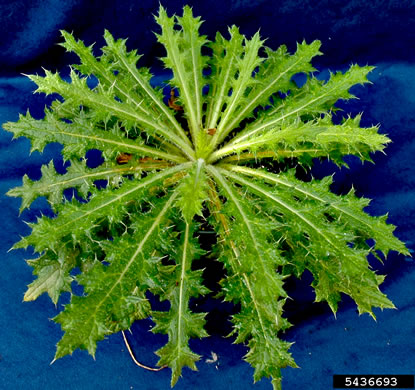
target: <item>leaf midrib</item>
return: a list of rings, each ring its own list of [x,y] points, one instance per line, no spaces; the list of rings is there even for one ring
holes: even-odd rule
[[[307,225],[309,226],[329,243],[333,247],[337,250],[337,247],[333,241],[322,231],[317,226],[296,210],[282,200],[274,196],[255,184],[248,181],[231,173],[225,169],[218,168],[219,170],[224,172],[225,175],[240,183],[245,185],[248,188],[254,189],[257,193],[261,193],[264,196],[272,200],[279,205],[290,212],[291,214],[295,215],[300,219]]]
[[[232,145],[236,144],[240,142],[244,139],[254,134],[263,129],[273,125],[286,118],[297,113],[307,107],[319,100],[320,100],[332,92],[338,89],[342,86],[346,84],[349,80],[345,77],[342,82],[334,83],[333,87],[322,94],[313,99],[309,100],[303,105],[298,108],[283,115],[268,122],[263,123],[263,124],[256,127],[254,126],[250,129],[244,134],[242,133],[231,140],[229,144]]]
[[[75,219],[71,219],[67,222],[63,224],[58,226],[59,228],[63,228],[69,224],[72,224],[77,221],[111,204],[136,191],[151,184],[155,181],[159,180],[163,177],[171,174],[186,168],[186,166],[191,165],[191,163],[187,163],[185,164],[179,165],[161,172],[153,176],[149,180],[140,183],[135,187],[128,191],[122,193],[116,197],[107,202],[102,204],[95,208],[84,213]],[[70,215],[77,212],[77,210],[69,214]],[[68,217],[68,215],[64,215],[64,217]]]
[[[213,175],[217,177],[222,186],[231,197],[247,227],[259,258],[262,260],[261,254],[261,252],[259,251],[255,236],[250,225],[249,221],[246,216],[238,201],[235,197],[233,193],[228,186],[224,179],[216,169],[210,166],[206,168],[212,172],[213,170]],[[260,310],[257,303],[255,295],[250,284],[249,278],[246,273],[242,273],[243,275],[254,304],[261,327],[263,334],[266,334],[265,328]],[[267,273],[264,266],[262,261],[261,262],[260,263],[265,275]],[[237,256],[235,257],[241,269],[242,265]]]
[[[142,250],[146,242],[151,235],[155,228],[160,224],[161,220],[168,210],[171,205],[178,194],[174,192],[170,197],[166,203],[163,208],[154,220],[154,221],[150,228],[145,235],[131,258],[130,258],[125,267],[116,281],[102,299],[96,306],[94,312],[90,315],[90,319],[96,318],[98,311],[102,304],[106,301],[113,291],[118,285],[122,280],[135,260]]]
[[[295,191],[302,193],[309,197],[319,201],[324,204],[327,204],[327,201],[312,193],[298,187],[294,185],[288,183],[281,179],[274,178],[269,174],[265,174],[262,172],[248,168],[242,167],[237,167],[235,166],[229,169],[248,175],[252,176],[261,177],[269,181],[276,183],[281,184],[294,190]],[[366,221],[351,213],[344,208],[339,206],[332,202],[328,204],[329,206],[345,214],[359,222],[371,228],[371,225]]]
[[[182,259],[181,272],[180,280],[179,295],[179,300],[178,323],[178,333],[177,331],[178,338],[177,343],[178,341],[178,355],[180,356],[181,351],[182,347],[181,333],[182,323],[182,314],[184,302],[183,296],[184,292],[185,273],[187,264],[186,265],[187,257],[187,249],[189,237],[189,224],[190,223],[186,222],[184,242]]]
[[[303,55],[305,56],[301,57],[277,77],[265,88],[259,91],[259,92],[254,98],[250,97],[250,103],[246,105],[242,111],[234,117],[233,121],[227,126],[228,130],[226,130],[222,137],[217,142],[221,142],[228,133],[232,130],[234,125],[239,122],[245,113],[250,109],[255,106],[260,99],[265,95],[268,90],[275,86],[276,83],[286,74],[302,60],[307,55]]]

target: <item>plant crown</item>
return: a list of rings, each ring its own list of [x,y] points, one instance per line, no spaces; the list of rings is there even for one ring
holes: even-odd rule
[[[27,208],[38,196],[47,197],[56,217],[43,216],[30,225],[32,232],[13,248],[33,247],[39,257],[29,261],[37,278],[29,286],[23,300],[30,301],[46,292],[56,305],[61,292],[71,292],[71,300],[54,319],[65,332],[57,345],[55,360],[71,353],[78,348],[95,355],[96,343],[107,335],[130,328],[134,321],[150,317],[155,325],[151,331],[168,335],[168,343],[157,351],[160,366],[166,365],[172,369],[172,386],[178,380],[185,365],[194,370],[200,357],[188,347],[190,337],[206,338],[205,313],[191,311],[188,301],[211,292],[203,285],[202,270],[191,266],[193,261],[206,253],[201,249],[199,232],[203,224],[215,232],[217,238],[212,251],[224,267],[220,296],[241,308],[231,319],[236,343],[245,343],[249,350],[244,359],[254,367],[254,380],[270,376],[275,389],[281,388],[281,367],[297,367],[289,351],[290,344],[277,336],[291,325],[282,314],[287,295],[282,282],[289,275],[300,277],[305,270],[311,271],[316,301],[326,301],[335,313],[343,292],[355,300],[359,312],[373,315],[372,307],[393,308],[392,302],[378,289],[385,277],[372,271],[367,260],[367,255],[386,256],[390,250],[409,254],[403,243],[393,236],[394,226],[386,224],[386,216],[372,217],[363,211],[370,200],[356,197],[352,189],[346,196],[331,193],[332,176],[307,181],[297,178],[295,165],[310,167],[314,158],[327,158],[343,166],[345,154],[369,161],[371,152],[382,151],[390,139],[378,133],[378,127],[360,128],[360,114],[336,124],[332,115],[335,101],[353,98],[350,87],[368,82],[367,75],[373,67],[353,65],[345,72],[332,74],[327,82],[313,76],[312,57],[320,55],[320,41],[299,43],[293,55],[283,45],[276,50],[265,47],[258,32],[249,40],[233,25],[226,36],[217,33],[213,42],[198,33],[202,22],[187,5],[182,16],[169,16],[162,6],[155,21],[162,27],[157,39],[165,48],[164,66],[173,73],[169,83],[172,93],[168,103],[161,88],[150,86],[151,72],[136,65],[141,56],[126,48],[126,40],[115,40],[107,30],[101,56],[95,57],[92,49],[63,30],[63,47],[79,56],[81,64],[72,66],[69,83],[56,74],[45,70],[45,76],[28,76],[38,85],[37,92],[61,95],[45,111],[44,119],[36,120],[29,113],[3,126],[16,137],[29,137],[32,151],[42,151],[48,143],[61,143],[63,159],[71,163],[65,174],[56,173],[53,162],[42,167],[42,178],[36,182],[24,176],[22,186],[9,190],[8,195],[22,198],[21,210]],[[93,169],[86,164],[85,152],[94,148],[102,152],[104,163]],[[148,291],[171,304],[167,311],[153,310],[148,299]],[[301,88],[292,80],[298,72],[308,76]],[[69,200],[63,192],[74,187],[78,195]],[[70,287],[75,282],[83,287],[83,294],[76,294]],[[103,189],[96,180],[107,181]]]

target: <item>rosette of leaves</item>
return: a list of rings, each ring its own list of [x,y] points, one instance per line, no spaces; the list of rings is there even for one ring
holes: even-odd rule
[[[190,337],[205,337],[205,314],[190,311],[189,300],[210,293],[203,283],[202,272],[191,265],[203,253],[198,232],[202,223],[217,234],[214,252],[226,271],[220,283],[222,299],[236,303],[241,310],[231,318],[236,343],[245,343],[249,349],[244,359],[254,367],[254,381],[270,376],[275,389],[281,388],[281,367],[297,367],[289,351],[290,343],[278,337],[291,324],[282,316],[286,294],[283,280],[289,275],[300,277],[305,270],[312,272],[316,301],[326,301],[335,313],[343,292],[355,300],[359,312],[373,315],[373,307],[394,308],[392,302],[378,289],[385,277],[374,272],[368,264],[367,255],[386,256],[390,250],[409,254],[403,243],[393,235],[394,226],[386,224],[386,216],[372,217],[363,211],[370,201],[355,196],[353,190],[342,196],[330,192],[332,177],[302,181],[294,174],[297,163],[310,168],[313,158],[327,158],[342,166],[346,154],[369,160],[371,152],[382,151],[390,140],[375,127],[360,128],[360,116],[350,117],[337,124],[333,119],[334,102],[355,97],[348,91],[353,85],[366,83],[371,67],[353,65],[345,72],[332,74],[327,82],[313,76],[312,57],[320,55],[320,42],[300,43],[292,55],[284,45],[275,50],[265,47],[258,33],[248,39],[233,25],[225,36],[218,33],[212,42],[198,32],[202,22],[186,5],[181,16],[169,16],[162,6],[156,19],[162,30],[156,37],[165,49],[164,66],[173,73],[169,83],[172,92],[168,103],[162,89],[152,88],[150,70],[136,66],[141,56],[127,49],[126,40],[115,40],[109,32],[104,33],[106,44],[98,55],[67,32],[62,32],[65,49],[78,55],[81,63],[72,67],[69,81],[52,72],[28,77],[38,85],[37,92],[61,96],[45,109],[44,119],[36,120],[29,113],[3,127],[17,136],[30,138],[33,150],[42,151],[47,143],[61,143],[64,160],[71,163],[65,174],[56,173],[53,162],[42,168],[42,178],[34,182],[25,175],[22,186],[9,191],[8,195],[22,197],[22,211],[41,195],[47,197],[56,215],[52,218],[43,216],[30,225],[32,232],[13,248],[33,247],[39,257],[29,261],[37,278],[29,286],[24,299],[30,302],[46,291],[56,305],[61,292],[71,292],[71,300],[54,319],[64,331],[54,359],[61,358],[79,348],[95,354],[97,342],[108,335],[129,328],[136,319],[151,318],[155,324],[152,332],[168,334],[168,343],[157,352],[160,366],[167,365],[172,369],[172,386],[176,383],[185,365],[195,370],[199,356],[188,347]],[[100,149],[104,162],[94,169],[84,162],[87,150]],[[171,303],[167,311],[154,311],[148,299],[148,291]],[[300,88],[293,81],[293,75],[305,73],[307,80]],[[63,191],[75,187],[77,195],[68,200]],[[82,286],[82,294],[71,290],[74,284]],[[97,180],[105,180],[106,185],[97,186]]]

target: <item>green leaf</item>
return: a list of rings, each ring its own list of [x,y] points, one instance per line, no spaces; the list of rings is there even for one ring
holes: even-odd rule
[[[166,153],[162,151],[145,145],[137,140],[132,140],[125,137],[117,126],[108,131],[102,130],[92,126],[90,121],[84,117],[81,111],[77,119],[72,123],[67,123],[58,119],[51,111],[46,111],[45,119],[41,120],[34,119],[28,111],[26,116],[20,115],[19,121],[15,123],[9,122],[3,125],[7,131],[14,133],[14,139],[23,136],[29,138],[32,142],[31,153],[36,150],[41,152],[48,143],[58,142],[63,144],[64,148],[63,152],[66,159],[73,157],[84,157],[86,152],[91,149],[100,149],[103,153],[105,157],[110,158],[119,151],[135,153],[142,156],[152,156],[171,161],[180,162],[185,161],[182,157]]]
[[[193,17],[192,9],[186,5],[183,10],[183,17],[168,17],[166,10],[161,5],[156,20],[162,29],[162,33],[157,35],[158,41],[164,45],[168,56],[162,58],[166,68],[173,70],[173,78],[170,82],[173,86],[178,88],[180,93],[180,100],[185,108],[186,115],[189,122],[189,128],[194,144],[196,144],[202,124],[202,105],[203,101],[202,88],[204,84],[203,77],[203,69],[206,64],[206,59],[201,53],[201,48],[207,41],[204,36],[199,36],[198,31],[202,23],[199,17]],[[174,28],[179,25],[179,30]]]
[[[313,285],[316,291],[316,301],[326,300],[335,313],[341,292],[348,294],[355,300],[361,313],[367,312],[374,316],[370,306],[393,308],[394,306],[377,287],[384,280],[371,271],[366,257],[369,253],[369,249],[358,234],[360,230],[348,227],[345,218],[328,214],[330,206],[305,199],[300,199],[292,193],[291,188],[283,188],[279,186],[272,189],[259,182],[248,180],[223,169],[224,174],[256,195],[264,199],[267,209],[284,216],[282,223],[290,220],[290,225],[281,232],[281,239],[289,242],[293,242],[305,249],[305,253],[300,250],[301,256],[297,254],[293,259],[300,270],[307,268],[312,272],[315,278]],[[386,240],[391,240],[391,231],[387,226],[384,233]],[[343,207],[347,211],[360,217],[362,212],[354,213],[352,208]],[[378,230],[377,219],[372,219],[373,230]],[[394,244],[405,251],[402,247],[402,243],[395,239]],[[370,222],[370,217],[366,216],[365,220]],[[354,219],[349,216],[350,220],[355,223]],[[346,213],[341,217],[347,217]],[[295,186],[294,182],[291,187]]]
[[[202,216],[203,204],[207,197],[207,180],[205,172],[205,163],[203,159],[198,159],[193,168],[183,180],[177,189],[180,194],[177,202],[179,207],[182,211],[183,216],[186,221],[190,223],[195,215]]]
[[[34,260],[29,260],[28,264],[34,268],[34,274],[38,276],[35,281],[28,285],[28,289],[24,296],[24,301],[32,301],[38,298],[42,294],[46,292],[56,306],[60,295],[63,291],[71,291],[71,284],[73,279],[69,273],[75,265],[75,258],[74,253],[66,253],[62,251],[57,255],[50,251]]]
[[[115,90],[118,97],[124,101],[134,104],[137,109],[150,116],[155,114],[161,116],[167,125],[173,125],[178,135],[185,141],[185,145],[190,146],[190,143],[183,130],[168,108],[164,104],[160,95],[151,87],[150,82],[151,75],[146,68],[137,68],[136,65],[141,56],[137,55],[136,51],[128,52],[126,46],[126,40],[114,40],[113,36],[106,30],[104,36],[107,46],[102,48],[103,54],[99,60],[95,58],[92,52],[92,46],[86,47],[82,41],[76,41],[72,34],[64,31],[61,32],[65,40],[62,45],[67,51],[76,53],[81,60],[82,65],[76,67],[85,75],[93,75],[97,77],[102,85],[109,89]],[[186,150],[192,150],[184,146]]]
[[[368,199],[356,197],[353,189],[346,195],[340,196],[335,194],[330,191],[330,187],[332,183],[332,176],[326,177],[322,181],[314,180],[309,183],[296,179],[292,172],[277,174],[270,173],[263,170],[228,165],[225,167],[231,171],[262,179],[278,188],[282,192],[290,193],[292,197],[300,198],[306,201],[313,202],[318,206],[324,207],[324,212],[332,216],[332,218],[347,224],[350,229],[356,230],[356,236],[361,237],[365,240],[372,238],[375,240],[375,248],[387,256],[390,250],[396,251],[405,255],[410,255],[409,251],[401,241],[393,235],[394,226],[386,223],[387,216],[375,217],[369,215],[362,210],[370,204]]]
[[[367,74],[374,68],[369,66],[361,67],[357,65],[352,65],[347,72],[343,73],[339,72],[332,74],[330,78],[327,82],[323,82],[312,76],[304,86],[297,91],[293,95],[279,101],[273,109],[264,111],[262,115],[255,121],[251,123],[230,142],[230,144],[236,144],[262,131],[273,128],[282,121],[289,119],[294,120],[299,116],[308,115],[314,115],[327,112],[338,99],[347,100],[355,97],[348,91],[353,85],[368,83]]]
[[[322,44],[318,41],[314,41],[308,45],[305,41],[297,46],[297,52],[290,56],[285,46],[281,46],[278,50],[274,51],[266,47],[266,57],[260,65],[251,87],[247,90],[246,97],[240,100],[240,104],[231,121],[227,124],[222,125],[225,129],[222,135],[217,137],[217,142],[221,142],[233,129],[237,128],[241,121],[246,118],[252,116],[254,109],[259,106],[265,107],[270,104],[270,97],[278,92],[282,93],[286,93],[293,88],[292,77],[298,73],[308,73],[315,70],[310,63],[311,59],[317,55],[321,55],[319,49]]]
[[[189,307],[189,298],[207,294],[209,290],[201,284],[202,270],[192,271],[191,266],[193,260],[200,256],[201,252],[198,245],[192,237],[196,226],[187,222],[180,238],[180,245],[178,250],[173,249],[175,266],[161,266],[159,273],[161,280],[160,284],[163,288],[157,290],[162,300],[169,299],[171,306],[169,312],[152,312],[152,318],[156,325],[151,329],[155,333],[169,334],[169,342],[155,353],[160,357],[159,366],[168,365],[172,371],[171,385],[174,386],[181,375],[183,366],[187,366],[193,370],[197,369],[195,364],[201,357],[190,350],[188,343],[189,337],[196,337],[200,338],[209,336],[203,328],[205,321],[205,313],[192,313]]]
[[[132,201],[143,201],[149,196],[149,192],[162,184],[163,180],[176,173],[188,167],[191,164],[183,164],[148,176],[139,182],[133,181],[125,182],[119,189],[106,189],[94,192],[89,202],[85,204],[74,201],[67,203],[60,207],[58,216],[52,219],[45,216],[41,217],[36,224],[29,224],[32,228],[32,233],[23,239],[14,247],[19,248],[25,248],[29,245],[33,245],[36,251],[40,252],[48,248],[56,252],[63,242],[85,243],[85,241],[80,242],[90,235],[92,229],[103,220],[111,222],[116,221],[129,212],[125,205]],[[89,240],[93,240],[91,236]]]
[[[371,161],[370,152],[382,151],[391,140],[378,132],[378,127],[360,128],[360,115],[347,119],[340,125],[333,125],[330,115],[326,115],[325,117],[303,123],[299,118],[287,124],[283,122],[274,128],[252,136],[241,142],[227,146],[212,154],[211,161],[221,158],[232,153],[240,153],[245,150],[254,156],[263,151],[274,151],[274,158],[283,160],[292,153],[291,157],[297,158],[301,161],[310,161],[314,157],[328,157],[340,165],[344,164],[342,157],[346,155],[357,155],[362,161],[367,160]],[[281,156],[279,151],[285,151]]]
[[[166,217],[177,194],[172,194],[159,201],[152,211],[146,215],[142,215],[133,224],[134,232],[108,244],[106,261],[110,263],[107,267],[98,261],[87,273],[77,278],[78,282],[84,286],[86,296],[72,296],[71,303],[65,306],[65,310],[55,317],[55,321],[60,324],[65,333],[57,347],[55,360],[71,353],[77,348],[86,349],[94,357],[96,349],[96,342],[102,339],[107,335],[130,327],[134,320],[147,317],[150,312],[150,306],[144,294],[147,283],[147,279],[151,278],[156,270],[152,254],[154,250],[152,242],[159,236],[166,223]]]
[[[226,40],[218,31],[215,41],[210,44],[213,51],[213,55],[210,59],[209,64],[212,70],[212,74],[209,78],[209,88],[208,95],[206,100],[207,104],[206,113],[207,111],[205,126],[206,129],[216,128],[219,120],[223,113],[223,107],[229,98],[229,94],[239,67],[238,60],[239,62],[244,51],[243,42],[244,36],[240,34],[236,25],[228,29],[230,36],[230,41]]]
[[[209,166],[208,171],[217,181],[220,186],[227,201],[222,209],[216,209],[214,213],[220,213],[217,222],[216,228],[223,241],[222,247],[223,257],[219,259],[224,262],[228,272],[228,277],[221,283],[227,300],[241,304],[241,312],[233,316],[234,329],[238,334],[236,342],[249,341],[250,350],[244,358],[255,367],[255,382],[263,377],[272,377],[275,381],[281,378],[280,368],[288,366],[297,367],[288,351],[290,344],[277,338],[277,332],[290,326],[287,320],[282,317],[282,309],[284,300],[278,300],[287,296],[282,286],[282,276],[275,271],[278,266],[284,265],[285,261],[274,248],[277,243],[272,241],[269,234],[272,228],[263,215],[256,216],[254,211],[243,198],[241,194],[237,194],[217,169]],[[217,198],[212,207],[217,208],[219,202]],[[235,219],[231,227],[229,218]]]
[[[69,167],[66,174],[57,174],[52,160],[48,165],[42,165],[41,170],[42,176],[40,180],[33,181],[25,174],[23,178],[23,185],[12,189],[7,192],[7,196],[18,197],[22,197],[22,203],[20,208],[20,212],[29,207],[32,202],[39,196],[47,196],[49,202],[55,210],[62,201],[63,197],[63,191],[68,188],[77,188],[80,194],[85,198],[89,195],[87,194],[94,189],[94,181],[102,179],[107,180],[111,184],[119,185],[122,181],[122,175],[131,174],[138,174],[147,167],[140,165],[128,165],[124,166],[116,165],[107,165],[101,168],[91,169],[87,168],[85,161],[78,161],[74,160]]]
[[[101,86],[101,83],[91,91],[87,83],[87,78],[81,77],[72,69],[70,74],[71,84],[62,80],[58,73],[53,74],[52,72],[45,70],[45,77],[30,75],[30,79],[37,84],[38,88],[35,92],[42,92],[48,95],[55,93],[59,94],[71,102],[75,101],[79,105],[95,108],[96,119],[104,119],[108,116],[108,112],[115,114],[120,119],[131,125],[139,125],[147,135],[159,135],[179,146],[183,146],[183,141],[176,135],[168,130],[169,129],[147,113],[142,113],[138,108],[141,102],[132,104],[129,100],[120,102],[114,95],[112,90]],[[185,145],[183,149],[188,150]]]
[[[258,52],[264,41],[261,41],[258,32],[249,40],[244,37],[244,43],[242,57],[240,58],[236,57],[237,65],[237,77],[231,77],[232,82],[228,88],[231,93],[225,100],[226,106],[223,113],[215,135],[213,138],[212,143],[213,143],[224,133],[228,133],[227,126],[231,119],[237,115],[244,107],[246,103],[244,97],[246,89],[252,87],[257,81],[251,76],[256,67],[260,65],[264,60],[258,56]],[[224,92],[227,94],[228,90]]]
[[[365,211],[370,200],[356,197],[353,188],[346,196],[331,193],[332,176],[317,181],[310,172],[314,158],[327,159],[348,167],[343,158],[350,154],[371,162],[375,152],[382,151],[391,139],[379,133],[379,126],[361,128],[361,115],[333,120],[336,101],[354,98],[349,89],[365,82],[372,67],[353,65],[345,72],[332,73],[328,81],[320,80],[310,61],[320,54],[320,41],[298,43],[293,54],[283,45],[276,50],[266,47],[258,32],[248,39],[233,25],[225,38],[220,32],[212,42],[198,32],[203,21],[186,5],[182,15],[169,16],[161,5],[156,20],[162,31],[155,36],[167,52],[162,62],[172,73],[168,88],[152,88],[150,69],[138,66],[141,57],[136,50],[128,50],[126,39],[116,39],[106,30],[100,55],[64,30],[62,46],[79,57],[79,63],[71,67],[70,81],[53,72],[29,76],[38,86],[37,92],[60,95],[46,108],[43,120],[21,115],[17,122],[3,125],[16,138],[24,136],[31,141],[31,151],[42,151],[48,143],[62,143],[62,158],[70,164],[65,174],[57,174],[52,161],[41,168],[42,177],[35,181],[24,175],[22,186],[11,189],[7,195],[22,198],[21,212],[40,196],[47,197],[55,217],[42,216],[29,225],[32,231],[12,248],[32,247],[39,257],[29,261],[36,279],[30,284],[23,300],[29,301],[47,292],[56,305],[61,293],[70,292],[71,300],[55,319],[65,332],[57,347],[55,360],[82,348],[94,356],[99,339],[128,328],[138,319],[151,318],[154,322],[153,332],[168,335],[167,343],[157,351],[160,366],[170,366],[172,387],[178,380],[185,366],[195,371],[200,356],[189,348],[191,337],[206,338],[205,313],[193,312],[193,299],[208,294],[200,264],[214,259],[222,262],[224,271],[215,295],[236,305],[231,320],[236,343],[244,343],[248,351],[244,358],[254,369],[254,381],[270,377],[274,390],[282,390],[282,368],[297,366],[289,350],[291,343],[281,335],[291,325],[284,315],[284,305],[288,297],[283,285],[285,277],[301,277],[306,270],[312,274],[316,301],[326,301],[336,314],[343,293],[355,300],[359,313],[368,313],[374,317],[373,308],[394,308],[393,304],[379,288],[385,278],[368,264],[369,255],[383,261],[391,250],[409,256],[409,249],[393,234],[395,227],[387,223],[387,216],[371,216]],[[91,150],[102,152],[103,162],[95,168],[85,162]],[[151,310],[148,293],[169,304],[165,311]],[[303,166],[311,180],[297,179],[296,166]],[[297,85],[295,76],[301,72],[305,77],[305,85]],[[74,189],[71,201],[66,198],[66,189]]]

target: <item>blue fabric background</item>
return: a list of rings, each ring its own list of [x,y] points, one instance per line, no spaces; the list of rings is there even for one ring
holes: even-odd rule
[[[389,221],[398,226],[396,233],[410,248],[414,248],[415,214],[415,25],[415,2],[384,0],[362,1],[264,0],[178,1],[164,2],[170,13],[179,11],[185,3],[193,5],[195,14],[206,20],[201,30],[212,38],[216,29],[225,32],[227,25],[238,24],[244,34],[251,35],[259,28],[263,37],[268,37],[267,45],[274,48],[285,42],[292,51],[296,41],[321,39],[325,55],[313,63],[325,74],[329,70],[344,70],[352,62],[377,66],[370,76],[373,85],[354,88],[360,99],[340,105],[354,115],[363,111],[363,125],[381,124],[381,132],[387,133],[394,142],[386,150],[387,156],[378,153],[374,157],[375,165],[350,158],[350,169],[335,169],[329,164],[320,164],[313,169],[317,178],[335,171],[335,190],[343,192],[354,186],[358,194],[374,199],[368,211],[374,215],[389,213]],[[59,145],[48,146],[44,154],[29,155],[29,142],[24,140],[11,142],[11,134],[0,131],[1,255],[0,268],[0,389],[133,389],[150,390],[169,389],[170,371],[154,373],[135,367],[126,351],[120,334],[113,335],[99,343],[95,362],[82,350],[49,365],[62,330],[51,321],[68,297],[64,296],[56,309],[46,295],[31,303],[22,303],[25,286],[32,281],[31,270],[24,261],[32,255],[22,250],[7,252],[14,242],[30,231],[23,221],[32,221],[47,205],[42,198],[18,219],[19,200],[5,197],[4,193],[10,188],[19,185],[24,172],[34,179],[40,177],[40,166],[59,156]],[[413,260],[392,253],[385,265],[373,262],[374,269],[388,274],[383,289],[399,310],[376,311],[377,323],[367,315],[359,317],[353,302],[345,296],[336,320],[325,304],[315,304],[308,274],[300,281],[290,280],[286,283],[293,301],[287,304],[287,316],[296,325],[283,336],[293,342],[292,352],[300,368],[283,370],[285,390],[303,389],[323,390],[332,388],[332,375],[344,373],[377,374],[415,373],[415,269]],[[129,37],[128,45],[146,55],[140,65],[152,66],[155,75],[163,75],[157,57],[163,54],[152,32],[157,29],[152,16],[158,9],[158,1],[30,0],[0,2],[0,123],[16,120],[19,112],[24,112],[29,108],[33,115],[40,117],[47,99],[33,93],[34,85],[20,73],[41,72],[41,67],[66,71],[75,58],[56,45],[59,41],[59,29],[74,31],[77,36],[100,47],[104,28],[108,29],[117,37]],[[228,331],[229,324],[221,325],[231,307],[209,299],[201,303],[205,310],[212,310],[209,320],[210,338],[192,341],[193,350],[203,356],[196,374],[187,369],[175,389],[267,389],[271,387],[267,379],[252,385],[252,368],[241,360],[247,349],[220,337]],[[138,359],[150,365],[158,360],[153,352],[165,342],[165,337],[148,332],[152,322],[143,321],[134,325],[129,338]],[[217,364],[206,364],[212,350],[220,357]]]

